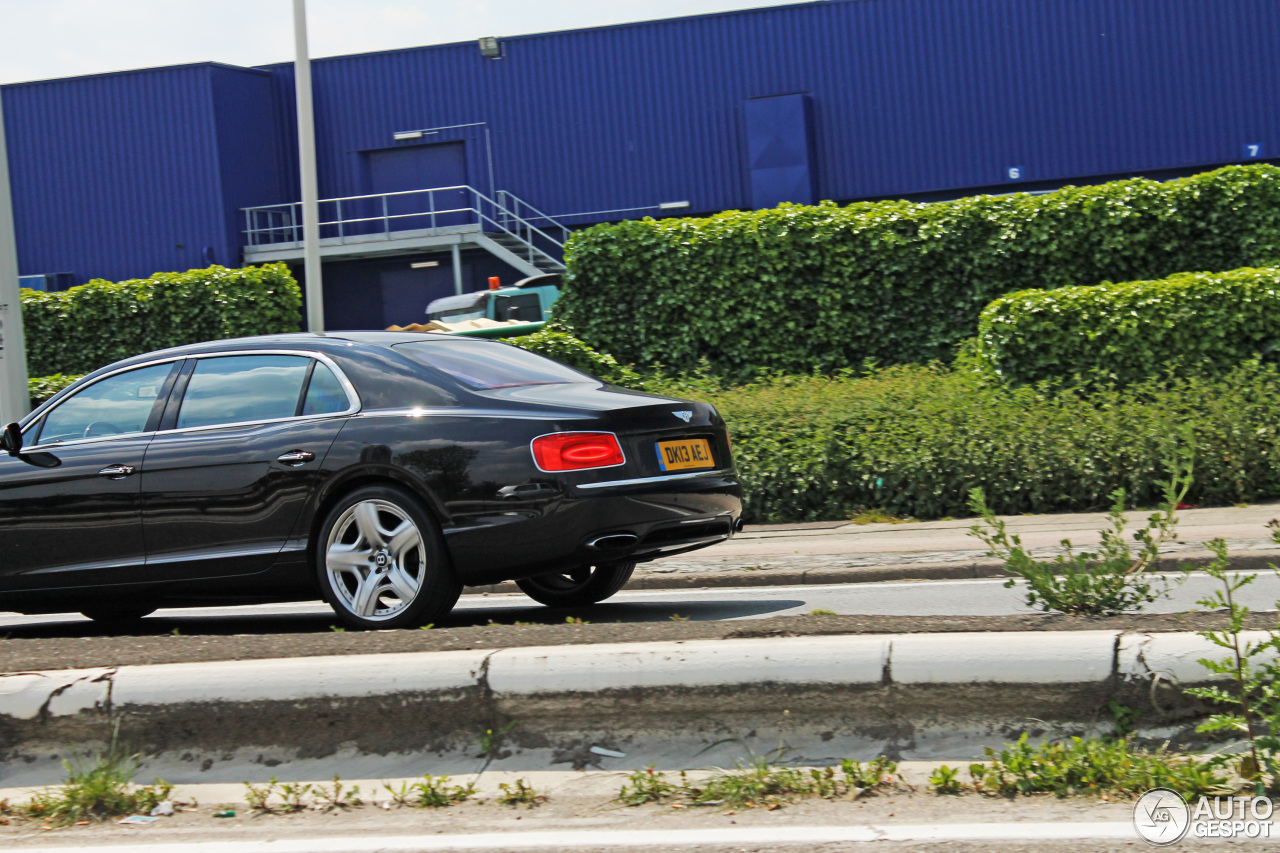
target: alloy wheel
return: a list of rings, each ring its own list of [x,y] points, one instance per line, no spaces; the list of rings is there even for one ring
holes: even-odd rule
[[[339,603],[353,615],[365,620],[380,621],[394,619],[414,603],[425,581],[428,566],[427,551],[421,531],[406,510],[389,501],[371,499],[360,501],[347,508],[334,523],[326,545],[325,564],[330,587]]]

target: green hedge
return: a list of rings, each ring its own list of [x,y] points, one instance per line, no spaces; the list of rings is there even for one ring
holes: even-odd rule
[[[1174,368],[1221,373],[1256,355],[1273,360],[1280,340],[1280,269],[1242,269],[1224,273],[1184,273],[1161,280],[1018,292],[995,300],[980,316],[977,354],[1006,380],[1023,383],[1079,374],[1125,384],[1146,379]]]
[[[55,374],[82,374],[119,359],[149,351],[196,342],[299,330],[301,291],[284,264],[230,269],[218,266],[181,273],[158,273],[152,277],[115,283],[98,280],[61,292],[21,291],[29,375],[39,377]]]
[[[1113,489],[1125,487],[1133,504],[1154,505],[1160,498],[1158,483],[1168,476],[1174,441],[1190,428],[1197,451],[1192,503],[1220,504],[1280,498],[1280,375],[1275,366],[1249,363],[1216,380],[1192,376],[1119,388],[1050,391],[1032,386],[1013,388],[984,381],[972,372],[915,366],[891,367],[861,378],[785,377],[697,396],[714,404],[727,419],[746,493],[746,519],[753,523],[849,518],[865,507],[923,519],[968,516],[967,497],[972,487],[982,487],[993,510],[1002,513],[1085,511],[1107,509]]]
[[[82,377],[82,375],[73,375],[56,374],[49,376],[28,379],[30,404],[33,409]]]
[[[554,323],[549,323],[534,334],[508,339],[508,343],[557,360],[570,366],[595,376],[609,383],[635,385],[639,380],[639,376],[627,366],[619,364],[613,356],[597,351],[574,336],[573,331]]]
[[[808,206],[783,205],[773,210],[725,213],[703,219],[649,219],[596,226],[573,235],[567,249],[568,276],[555,312],[590,345],[638,366],[688,370],[705,358],[717,374],[738,377],[760,370],[805,373],[860,365],[868,358],[887,364],[950,359],[958,342],[973,335],[981,310],[999,296],[1024,289],[1154,279],[1189,270],[1227,270],[1280,260],[1280,168],[1261,165],[1228,168],[1176,181],[1131,180],[1040,195],[981,196],[934,204],[893,202]]]

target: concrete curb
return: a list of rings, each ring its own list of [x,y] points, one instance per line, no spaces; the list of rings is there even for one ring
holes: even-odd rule
[[[847,742],[846,754],[886,753],[895,758],[931,759],[961,750],[981,754],[977,744],[1014,738],[1021,731],[1077,733],[1109,729],[1111,701],[1134,708],[1154,737],[1171,738],[1203,711],[1180,687],[1212,680],[1196,660],[1223,652],[1195,634],[1082,631],[922,635],[861,635],[617,644],[160,665],[0,675],[0,745],[5,763],[34,760],[55,745],[101,743],[115,727],[128,744],[149,754],[179,753],[207,769],[222,756],[254,750],[268,764],[348,750],[364,755],[474,751],[475,733],[505,731],[512,720],[520,723],[511,748],[549,751],[578,767],[590,744],[651,743],[713,744],[737,733],[808,732],[816,739]]]
[[[905,562],[880,565],[811,569],[764,569],[752,571],[718,571],[675,573],[650,572],[637,574],[624,586],[624,590],[646,590],[871,583],[891,581],[1007,578],[1012,576],[999,561],[985,562],[943,563],[922,564]],[[1215,556],[1205,551],[1192,554],[1163,557],[1157,563],[1156,572],[1179,573],[1183,567],[1202,568],[1214,560]],[[1232,570],[1248,573],[1270,571],[1273,563],[1280,564],[1279,553],[1232,555]],[[515,582],[508,581],[495,585],[466,588],[465,595],[520,593]],[[769,558],[762,557],[758,560],[767,562]],[[772,558],[782,562],[786,558]]]

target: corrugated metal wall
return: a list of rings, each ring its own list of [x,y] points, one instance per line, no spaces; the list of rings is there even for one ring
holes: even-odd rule
[[[1260,145],[1259,158],[1280,157],[1280,3],[1268,0],[833,0],[822,2],[502,40],[503,59],[484,59],[473,42],[319,60],[314,67],[322,196],[352,195],[367,191],[366,151],[394,147],[394,131],[485,121],[493,138],[495,183],[554,215],[689,201],[693,214],[743,206],[750,200],[742,106],[749,98],[805,92],[813,101],[813,172],[819,197],[840,200],[926,194],[1198,167],[1246,160],[1246,145]],[[297,199],[291,66],[255,70],[199,65],[7,86],[5,103],[23,272],[120,278],[237,259],[239,206]],[[422,141],[467,140],[470,181],[488,189],[484,128],[446,131]]]
[[[321,135],[321,192],[331,196],[362,192],[359,151],[388,146],[393,131],[487,120],[493,132],[497,183],[552,213],[631,207],[687,199],[702,213],[747,203],[742,108],[747,98],[805,91],[814,97],[818,195],[843,200],[1005,184],[1013,167],[1023,181],[1050,181],[1241,161],[1250,142],[1265,146],[1259,156],[1280,156],[1280,50],[1280,2],[1261,0],[856,0],[800,5],[503,40],[503,59],[484,59],[473,43],[328,59],[315,63],[316,106]]]
[[[203,64],[5,86],[5,124],[10,157],[20,267],[23,274],[72,272],[78,284],[95,277],[117,280],[220,263],[233,266],[240,264],[239,206],[277,201],[289,189],[281,180],[280,134],[271,76],[261,71]]]

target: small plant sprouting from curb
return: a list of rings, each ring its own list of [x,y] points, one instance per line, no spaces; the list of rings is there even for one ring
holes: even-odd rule
[[[512,784],[504,783],[499,783],[500,793],[496,799],[499,804],[511,806],[524,805],[530,808],[539,804],[548,799],[545,795],[538,792],[522,778],[517,778]]]
[[[963,785],[959,780],[960,769],[942,765],[933,771],[928,780],[928,785],[939,795],[955,795],[961,792]]]
[[[52,825],[68,825],[83,821],[101,820],[137,813],[147,814],[160,803],[170,798],[174,786],[159,779],[149,786],[134,786],[132,780],[140,768],[139,757],[120,747],[115,731],[107,749],[86,761],[64,761],[67,774],[62,788],[41,791],[24,805],[9,809],[21,816],[45,821]]]
[[[270,813],[276,811],[271,802],[271,798],[278,793],[277,788],[278,782],[277,777],[272,776],[265,784],[256,785],[246,781],[242,783],[246,789],[245,796],[245,802],[251,812]]]
[[[666,780],[665,776],[655,770],[653,764],[645,769],[635,771],[629,775],[616,798],[617,802],[630,806],[636,806],[651,802],[659,802],[671,798],[677,792],[677,787]]]
[[[786,767],[772,764],[768,758],[759,758],[727,770],[719,770],[701,783],[690,783],[686,773],[681,772],[677,784],[651,767],[631,773],[615,799],[625,805],[636,806],[648,803],[719,805],[731,808],[766,806],[772,808],[804,798],[853,799],[879,791],[893,784],[897,767],[895,763],[882,757],[866,763],[844,759],[839,767],[811,768]]]
[[[1243,641],[1241,635],[1250,610],[1237,600],[1237,592],[1258,579],[1256,574],[1228,573],[1229,559],[1225,541],[1216,540],[1206,543],[1216,558],[1203,570],[1221,584],[1209,597],[1198,600],[1198,604],[1209,611],[1225,611],[1229,621],[1225,630],[1200,630],[1199,635],[1228,652],[1227,656],[1217,660],[1204,658],[1197,661],[1212,673],[1228,678],[1230,689],[1215,685],[1186,688],[1188,694],[1234,710],[1214,714],[1196,728],[1201,733],[1230,732],[1242,736],[1249,750],[1236,761],[1236,771],[1251,785],[1257,795],[1280,791],[1280,689],[1276,683],[1280,668],[1274,659],[1254,663],[1259,656],[1280,651],[1280,634],[1271,631],[1264,641]],[[1280,531],[1273,520],[1273,540],[1280,542]],[[1226,755],[1217,758],[1222,764],[1229,760]]]
[[[1194,756],[1180,756],[1162,751],[1147,753],[1134,751],[1128,740],[1083,739],[1076,736],[1065,742],[1048,742],[1033,746],[1025,733],[1018,741],[999,751],[987,748],[988,763],[974,763],[969,767],[973,786],[980,793],[1009,797],[1038,794],[1053,794],[1059,797],[1112,795],[1137,796],[1153,788],[1171,788],[1187,798],[1226,795],[1234,790],[1228,779],[1219,772],[1213,759],[1201,759]]]
[[[483,773],[494,761],[502,757],[501,750],[506,737],[517,724],[518,720],[511,720],[496,731],[491,728],[486,730],[479,738],[480,753],[477,757],[485,760],[479,771]]]
[[[426,808],[440,808],[460,803],[475,795],[477,791],[475,784],[459,785],[449,785],[449,779],[448,775],[437,777],[426,775],[422,782],[417,783],[414,787],[417,797],[414,805]]]
[[[343,783],[339,775],[335,772],[331,786],[320,784],[314,785],[315,802],[313,808],[326,811],[335,810],[344,810],[350,807],[359,806],[363,804],[359,796],[359,786],[346,787]]]
[[[1176,512],[1192,485],[1192,455],[1187,451],[1175,456],[1170,479],[1164,483],[1164,500],[1145,526],[1131,535],[1141,544],[1136,556],[1132,551],[1126,529],[1124,489],[1113,491],[1113,504],[1108,517],[1111,528],[1100,531],[1101,542],[1097,551],[1075,551],[1067,538],[1060,542],[1066,553],[1056,555],[1052,561],[1035,560],[1022,544],[1020,536],[1008,532],[1006,524],[987,506],[983,490],[977,487],[970,492],[970,507],[983,520],[969,530],[988,547],[988,555],[1004,562],[1006,569],[1027,582],[1026,604],[1037,609],[1077,615],[1114,615],[1138,609],[1168,593],[1169,581],[1157,582],[1152,574],[1163,544],[1176,537]],[[1011,577],[1004,586],[1013,587],[1017,581]]]

